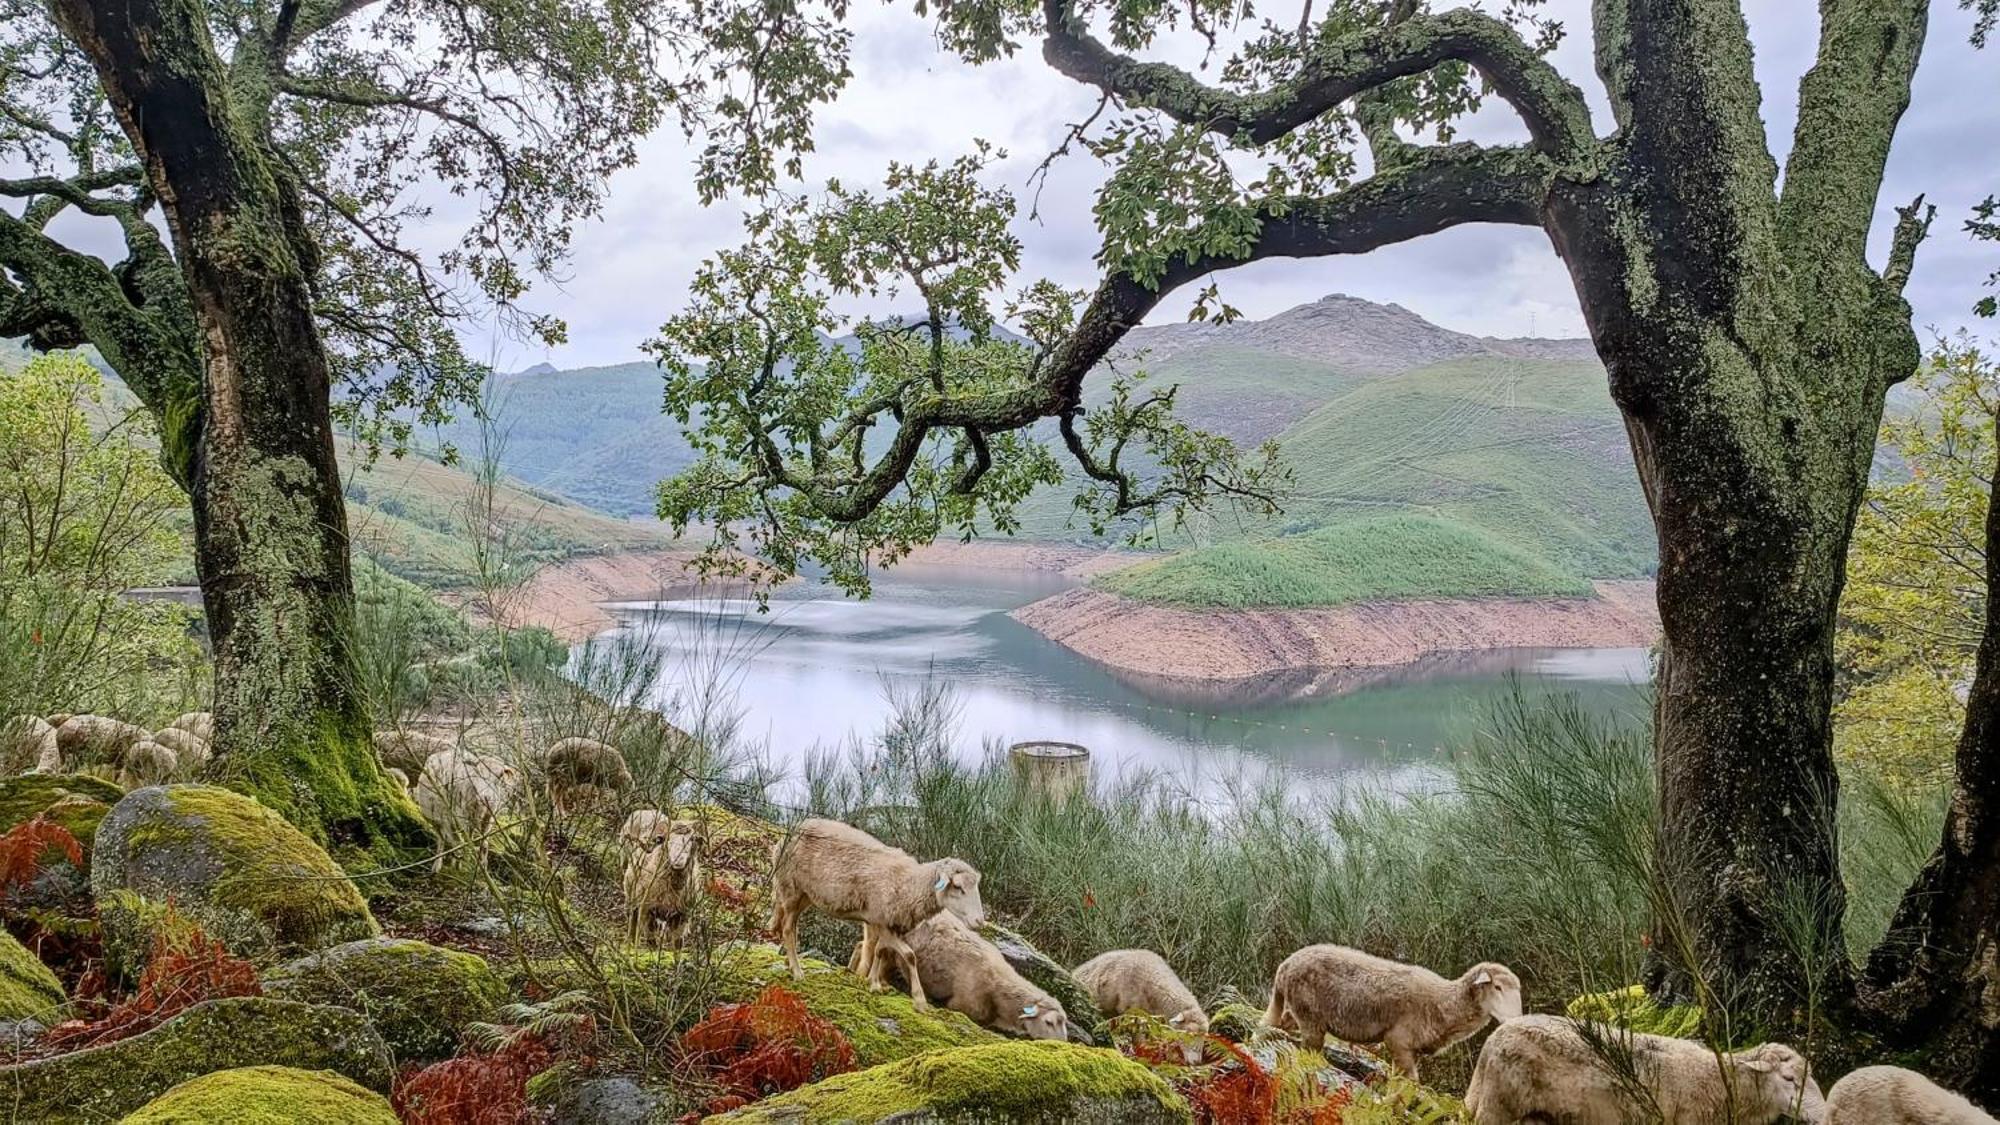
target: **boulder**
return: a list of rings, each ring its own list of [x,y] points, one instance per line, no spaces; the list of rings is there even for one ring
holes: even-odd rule
[[[437,1060],[455,1053],[461,1030],[469,1023],[492,1020],[509,995],[505,983],[482,957],[421,942],[377,937],[346,943],[291,961],[269,971],[262,980],[266,996],[347,1007],[366,1015],[383,1036],[399,1064]]]
[[[211,1125],[225,1121],[233,1125],[397,1125],[397,1118],[388,1100],[335,1073],[278,1066],[256,1066],[212,1072],[179,1085],[124,1119],[122,1125]]]
[[[531,1100],[546,1108],[552,1120],[568,1125],[650,1125],[661,1120],[668,1105],[668,1096],[626,1077],[614,1076],[562,1082],[538,1096],[534,1080],[529,1085]]]
[[[18,1021],[32,1018],[49,1024],[52,1010],[66,1003],[67,998],[59,978],[28,949],[4,930],[0,928],[0,1021]]]
[[[1021,935],[996,923],[988,922],[979,927],[980,934],[993,944],[1016,972],[1046,992],[1062,1006],[1067,1016],[1072,1038],[1087,1045],[1095,1044],[1091,1032],[1103,1022],[1103,1017],[1086,991],[1064,967],[1040,952]]]
[[[957,1125],[1004,1123],[1023,1125],[1184,1125],[1192,1120],[1188,1106],[1164,1079],[1115,1051],[1052,1041],[1004,1041],[942,1050],[865,1070],[836,1076],[707,1120],[704,1125],[815,1125],[836,1122]]]
[[[19,915],[32,910],[78,917],[89,913],[88,857],[97,826],[124,792],[111,783],[84,775],[32,775],[0,779],[0,832],[6,832],[39,816],[67,831],[77,841],[85,863],[74,864],[60,846],[45,847],[35,877],[0,890],[0,913]]]
[[[139,1035],[106,1045],[0,1067],[0,1088],[15,1119],[49,1125],[95,1125],[131,1114],[186,1081],[216,1071],[268,1065],[333,1071],[377,1092],[387,1092],[393,1074],[387,1045],[361,1015],[346,1009],[255,997],[241,997],[204,1002]]]
[[[169,914],[192,919],[239,956],[261,963],[377,934],[377,927],[360,893],[337,864],[315,842],[254,799],[217,786],[177,785],[137,789],[118,802],[99,826],[91,857],[91,883],[104,929],[108,966],[120,974],[135,975],[151,947],[152,928]]]

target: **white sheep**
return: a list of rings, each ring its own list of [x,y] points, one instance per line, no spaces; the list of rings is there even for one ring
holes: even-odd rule
[[[141,727],[105,716],[86,714],[72,715],[56,727],[56,733],[62,768],[74,769],[81,765],[116,764],[126,749],[139,741],[151,739],[151,732]]]
[[[374,732],[372,739],[378,758],[382,765],[402,770],[407,778],[420,779],[428,760],[434,755],[454,749],[456,744],[443,738],[414,731],[382,730]]]
[[[1161,955],[1150,950],[1132,949],[1105,952],[1078,966],[1071,974],[1100,1010],[1110,1017],[1138,1011],[1158,1016],[1177,1029],[1205,1034],[1209,1020],[1196,998]]]
[[[191,711],[180,714],[167,724],[166,728],[184,731],[206,743],[212,743],[214,739],[214,720],[213,713],[209,711]]]
[[[40,717],[33,715],[17,715],[0,724],[0,775],[12,775],[28,771],[55,772],[60,769],[60,752],[55,727]]]
[[[1732,1054],[1719,1054],[1700,1042],[1639,1033],[1550,1015],[1529,1015],[1503,1022],[1484,1043],[1465,1098],[1476,1125],[1558,1121],[1571,1125],[1621,1125],[1641,1119],[1681,1125],[1769,1125],[1790,1117],[1813,1123],[1822,1121],[1827,1107],[1803,1057],[1788,1046],[1772,1043]]]
[[[1067,1039],[1067,1016],[1060,1003],[1016,972],[999,951],[951,911],[936,913],[903,936],[921,976],[923,990],[930,999],[966,1016],[989,1029],[1036,1039]],[[877,972],[886,970],[886,960],[878,962]]]
[[[1305,1048],[1319,1052],[1328,1033],[1352,1043],[1381,1043],[1393,1062],[1413,1081],[1419,1077],[1418,1060],[1471,1036],[1492,1020],[1507,1021],[1522,1014],[1521,981],[1508,967],[1495,963],[1477,964],[1452,981],[1425,968],[1380,958],[1346,947],[1328,944],[1304,947],[1291,955],[1278,967],[1264,1023],[1297,1032]]]
[[[1836,1082],[1827,1096],[1825,1125],[1995,1125],[1996,1119],[1963,1097],[1943,1088],[1914,1071],[1892,1066],[1873,1066],[1856,1069]]]
[[[978,872],[960,859],[949,858],[923,863],[855,827],[831,820],[808,819],[774,847],[772,929],[785,947],[792,978],[801,979],[797,931],[800,916],[808,906],[834,917],[879,926],[877,941],[884,954],[901,959],[914,1005],[925,1006],[922,981],[902,936],[930,916],[945,908],[976,922],[983,919]],[[871,988],[881,988],[881,973],[870,972]]]
[[[705,839],[701,824],[691,820],[674,820],[658,810],[637,810],[627,817],[617,839],[625,855],[622,884],[626,907],[627,933],[629,941],[652,940],[657,926],[664,925],[675,948],[681,944],[703,892],[700,853]]]
[[[496,757],[461,748],[449,748],[430,755],[412,793],[419,808],[438,832],[441,847],[433,863],[434,872],[442,869],[447,854],[464,844],[476,841],[479,859],[483,864],[489,852],[488,835],[497,817],[512,805],[520,787],[520,772]]]
[[[116,783],[129,790],[164,783],[173,775],[179,765],[175,752],[149,738],[138,741],[127,747],[119,758],[116,776]]]
[[[175,754],[182,768],[191,770],[206,764],[211,756],[211,748],[208,742],[185,728],[169,726],[154,733],[153,741]]]
[[[583,737],[569,737],[552,744],[544,756],[544,764],[551,803],[558,814],[567,815],[630,789],[635,781],[623,755],[615,748],[603,742]]]

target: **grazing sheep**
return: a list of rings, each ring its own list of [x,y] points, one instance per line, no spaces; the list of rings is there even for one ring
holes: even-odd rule
[[[177,755],[172,750],[149,738],[138,741],[126,748],[119,760],[116,778],[117,784],[129,790],[164,783],[173,775],[178,765]]]
[[[381,765],[400,769],[411,779],[420,779],[428,761],[433,755],[455,749],[456,744],[443,738],[412,731],[382,730],[374,733],[372,739]]]
[[[793,979],[800,979],[797,928],[800,915],[809,905],[831,916],[877,926],[876,943],[889,955],[902,959],[913,1005],[926,1005],[919,972],[901,935],[944,908],[976,923],[983,919],[978,872],[960,859],[949,858],[923,863],[855,827],[831,820],[808,819],[774,848],[772,929],[784,945]],[[871,988],[882,988],[880,971],[870,971]]]
[[[1996,1119],[1963,1097],[1939,1086],[1914,1071],[1892,1066],[1870,1066],[1853,1071],[1834,1084],[1826,1099],[1826,1125],[1996,1125]]]
[[[214,739],[214,719],[211,711],[191,711],[180,714],[166,725],[168,729],[174,729],[184,731],[206,743],[212,743]]]
[[[0,775],[11,775],[33,770],[52,773],[60,769],[60,752],[55,727],[38,716],[30,715],[17,715],[0,724]]]
[[[1514,972],[1497,963],[1478,963],[1455,980],[1448,980],[1427,969],[1376,957],[1350,948],[1330,944],[1304,947],[1291,955],[1277,968],[1265,1024],[1297,1031],[1305,1048],[1319,1052],[1328,1033],[1353,1043],[1381,1043],[1394,1063],[1412,1080],[1418,1079],[1418,1060],[1471,1036],[1491,1019],[1505,1022],[1522,1013],[1521,984]]]
[[[433,872],[441,870],[447,854],[462,845],[476,840],[479,860],[483,865],[489,853],[487,838],[497,816],[513,803],[520,785],[519,772],[496,757],[456,747],[436,752],[426,760],[414,790],[415,803],[438,832],[441,847],[433,863]]]
[[[654,940],[657,926],[664,925],[675,948],[680,946],[703,890],[700,854],[705,839],[701,824],[692,820],[670,820],[663,812],[648,809],[636,811],[627,817],[617,839],[625,855],[622,884],[626,906],[628,941]]]
[[[1150,950],[1130,949],[1105,952],[1078,966],[1071,974],[1102,1012],[1111,1017],[1137,1011],[1159,1017],[1177,1030],[1205,1036],[1210,1023],[1198,1000],[1162,956]],[[1199,1040],[1188,1047],[1192,1059],[1200,1056]]]
[[[1722,1056],[1700,1042],[1632,1032],[1545,1014],[1509,1019],[1497,1028],[1482,1048],[1465,1100],[1477,1125],[1559,1121],[1569,1125],[1620,1125],[1639,1120],[1659,1120],[1679,1125],[1768,1125],[1793,1116],[1813,1124],[1822,1120],[1827,1108],[1802,1056],[1785,1045],[1772,1043]]]
[[[550,798],[556,812],[563,815],[588,807],[631,788],[634,780],[622,754],[612,746],[589,738],[569,737],[558,741],[549,748],[544,759]]]
[[[153,742],[172,751],[183,766],[191,769],[206,764],[211,756],[211,748],[208,742],[185,728],[171,726],[160,730],[153,735]]]
[[[1067,1015],[1059,1002],[1015,971],[997,949],[952,912],[944,911],[931,916],[903,936],[921,977],[923,990],[932,1001],[964,1014],[989,1029],[1036,1039],[1067,1039]],[[886,959],[876,963],[877,973],[887,971]]]
[[[111,764],[118,762],[126,749],[139,741],[151,739],[151,732],[135,725],[100,715],[81,714],[71,716],[55,729],[63,768],[73,769],[80,765]]]

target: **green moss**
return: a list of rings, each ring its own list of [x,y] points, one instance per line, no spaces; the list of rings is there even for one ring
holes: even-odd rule
[[[1577,996],[1566,1007],[1566,1014],[1571,1018],[1618,1024],[1639,1032],[1674,1037],[1685,1037],[1697,1033],[1703,1020],[1701,1008],[1691,1005],[1660,1005],[1638,984],[1623,989]]]
[[[0,833],[45,812],[74,835],[86,851],[90,849],[96,828],[109,808],[124,796],[124,791],[110,782],[82,775],[28,774],[0,779]]]
[[[1115,1051],[1048,1041],[1009,1041],[937,1051],[863,1071],[842,1075],[769,1099],[745,1109],[707,1119],[711,1123],[799,1122],[803,1125],[883,1121],[901,1114],[927,1113],[925,1120],[947,1123],[999,1122],[1080,1125],[1116,1122],[1137,1125],[1191,1121],[1187,1106],[1163,1079]]]
[[[333,1071],[377,1092],[387,1092],[393,1074],[387,1046],[363,1017],[346,1009],[251,997],[212,1001],[195,1006],[154,1029],[119,1042],[0,1068],[0,1102],[19,1120],[45,1125],[96,1125],[135,1112],[184,1082],[215,1071],[266,1065]]]
[[[231,755],[223,781],[228,787],[258,800],[337,855],[344,865],[358,872],[384,869],[411,862],[429,851],[434,839],[409,794],[386,777],[374,752],[369,732],[357,723],[354,731],[342,731],[337,724],[326,723],[318,736],[273,740],[249,754]]]
[[[508,997],[506,985],[482,957],[417,941],[374,938],[339,945],[276,968],[264,977],[266,994],[280,998],[344,1006],[367,1015],[386,1040],[398,1062],[428,1061],[449,1056],[457,1047],[460,1032],[469,1022],[490,1021]]]
[[[237,1125],[294,1125],[305,1121],[318,1125],[396,1125],[397,1117],[386,1099],[335,1073],[276,1066],[259,1066],[217,1071],[183,1083],[125,1119],[123,1125],[210,1125],[221,1121]]]
[[[0,1020],[15,1020],[32,1017],[47,1019],[51,1010],[65,1003],[67,998],[59,980],[34,954],[4,930],[0,928]]]
[[[1245,1003],[1225,1004],[1210,1015],[1210,1029],[1212,1033],[1239,1043],[1249,1040],[1261,1023],[1264,1014],[1262,1010]]]
[[[102,823],[93,853],[92,887],[103,911],[126,912],[135,923],[160,917],[153,905],[172,900],[176,910],[193,917],[242,956],[263,960],[375,935],[376,925],[356,887],[322,849],[275,813],[243,795],[217,787],[186,785],[136,791],[118,804]],[[133,933],[134,948],[144,949],[143,934]],[[130,891],[138,900],[116,894]]]

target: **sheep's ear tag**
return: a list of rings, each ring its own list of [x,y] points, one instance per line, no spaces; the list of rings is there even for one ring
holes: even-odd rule
[[[1492,978],[1489,973],[1482,971],[1475,979],[1473,983],[1476,985],[1481,985],[1490,983]]]
[[[948,886],[949,880],[947,876],[940,876],[934,885],[934,889],[940,891],[944,890]]]
[[[1022,1008],[1022,1016],[1032,1018],[1038,1014],[1038,1005],[1030,1004]]]
[[[1174,1025],[1178,1025],[1184,1021],[1184,1014],[1176,1014],[1170,1018],[1168,1022]]]
[[[1772,1069],[1772,1064],[1764,1060],[1746,1060],[1741,1064],[1747,1069],[1752,1071],[1761,1073],[1768,1072]]]

